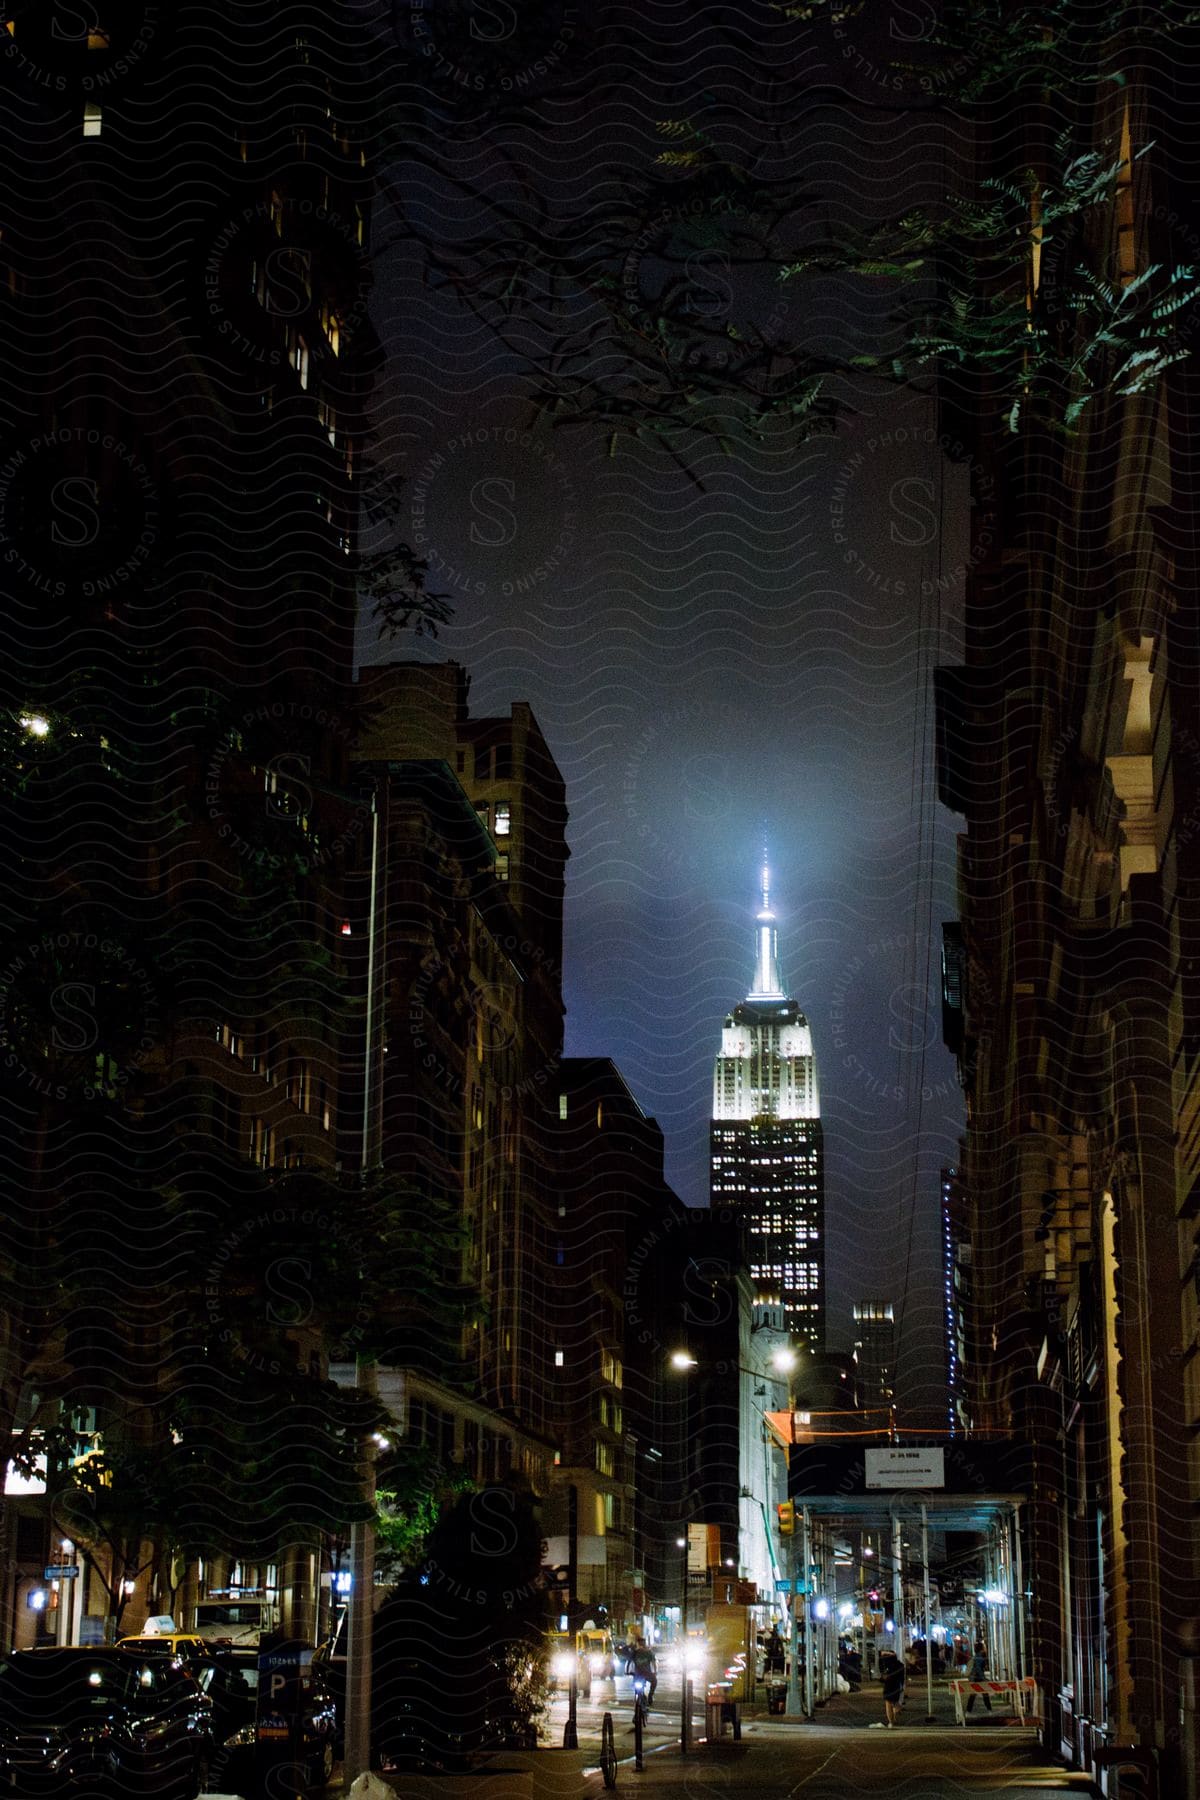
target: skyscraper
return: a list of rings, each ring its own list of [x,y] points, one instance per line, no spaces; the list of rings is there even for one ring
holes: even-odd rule
[[[891,1406],[895,1393],[896,1351],[896,1330],[893,1304],[888,1300],[873,1298],[854,1303],[852,1310],[854,1329],[854,1360],[858,1367],[861,1405],[865,1410]]]
[[[825,1280],[823,1150],[816,1071],[810,1027],[797,1002],[786,995],[779,970],[776,920],[770,904],[768,867],[763,863],[760,907],[755,921],[755,967],[751,992],[726,1017],[715,1067],[711,1138],[711,1205],[740,1209],[746,1222],[753,1278],[759,1300],[783,1304],[785,1328],[792,1337],[816,1349],[824,1348]]]

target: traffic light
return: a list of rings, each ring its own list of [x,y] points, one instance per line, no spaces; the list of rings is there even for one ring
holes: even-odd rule
[[[781,1536],[793,1535],[795,1527],[795,1506],[793,1501],[789,1500],[777,1504],[777,1511],[779,1531]]]

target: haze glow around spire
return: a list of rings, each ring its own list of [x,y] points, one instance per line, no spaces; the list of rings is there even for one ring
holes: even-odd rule
[[[747,999],[780,999],[785,998],[778,966],[778,948],[775,915],[770,906],[769,867],[764,846],[764,858],[761,873],[761,906],[756,918],[756,958],[753,984]]]

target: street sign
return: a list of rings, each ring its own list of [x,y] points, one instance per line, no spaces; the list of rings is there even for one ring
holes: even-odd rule
[[[914,1488],[918,1489],[945,1488],[944,1450],[940,1448],[909,1448],[890,1446],[886,1448],[867,1448],[864,1452],[866,1490]]]
[[[803,1594],[807,1592],[806,1584],[802,1581],[794,1583],[791,1579],[777,1579],[775,1583],[775,1591],[779,1593],[792,1593]]]
[[[284,1648],[260,1652],[258,1659],[258,1668],[266,1672],[293,1670],[311,1665],[313,1658],[313,1651],[309,1646],[293,1645]]]
[[[66,1580],[78,1578],[81,1571],[79,1565],[53,1565],[44,1567],[44,1580]]]

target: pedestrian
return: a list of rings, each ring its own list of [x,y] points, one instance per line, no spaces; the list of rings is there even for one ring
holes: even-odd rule
[[[765,1671],[768,1675],[783,1671],[785,1666],[785,1654],[784,1645],[777,1626],[773,1624],[765,1645]]]
[[[888,1728],[894,1728],[898,1721],[904,1698],[905,1680],[905,1666],[893,1652],[884,1652],[880,1658],[885,1714],[885,1720],[881,1723]]]
[[[987,1668],[987,1654],[983,1640],[976,1638],[973,1653],[968,1670],[968,1678],[973,1682],[983,1682]],[[990,1713],[992,1709],[990,1697],[987,1692],[983,1692],[980,1697],[986,1710]],[[966,1709],[967,1714],[972,1711],[977,1695],[973,1691],[968,1698]]]

